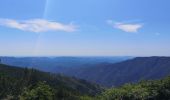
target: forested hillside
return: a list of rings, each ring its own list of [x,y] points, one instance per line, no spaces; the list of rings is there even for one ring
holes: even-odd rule
[[[153,80],[147,81],[143,80],[138,83],[134,84],[126,84],[122,86],[118,87],[114,87],[109,89],[104,89],[97,85],[89,83],[83,80],[78,80],[74,78],[66,77],[62,75],[56,74],[52,74],[44,72],[39,71],[34,69],[29,69],[25,68],[25,69],[12,66],[8,66],[6,65],[0,64],[0,99],[3,100],[169,100],[170,98],[170,77],[165,78],[160,80]]]
[[[170,57],[139,57],[132,59],[114,64],[109,64],[105,63],[85,68],[80,68],[68,70],[63,73],[72,76],[74,76],[78,78],[85,79],[89,81],[95,82],[102,85],[110,87],[124,85],[122,84],[131,83],[135,83],[141,80],[145,80],[160,79],[170,75]]]
[[[97,96],[97,97],[90,100],[170,100],[170,77],[168,77],[161,80],[149,81],[141,81],[140,83],[136,84],[127,84],[123,86],[117,88],[113,88],[109,89],[103,93],[99,96]]]
[[[93,96],[101,92],[103,89],[98,85],[93,84],[83,80],[79,80],[75,78],[66,77],[62,75],[56,74],[52,74],[44,72],[39,71],[34,69],[29,69],[25,68],[25,69],[12,66],[8,66],[6,65],[0,64],[0,99],[9,100],[56,100],[78,100],[83,96],[90,95],[88,96]]]

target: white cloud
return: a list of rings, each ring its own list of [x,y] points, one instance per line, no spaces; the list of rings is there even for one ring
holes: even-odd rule
[[[24,20],[20,21],[11,19],[0,19],[0,24],[1,26],[5,26],[11,28],[13,28],[25,31],[34,32],[38,33],[41,32],[55,31],[59,31],[72,32],[76,31],[76,29],[77,27],[71,23],[69,24],[64,24],[57,22],[50,21],[43,19],[38,19]]]
[[[118,22],[114,23],[112,20],[108,20],[107,23],[113,26],[114,28],[122,30],[122,31],[134,33],[138,32],[139,29],[143,27],[143,25],[141,24],[127,23],[116,23]]]

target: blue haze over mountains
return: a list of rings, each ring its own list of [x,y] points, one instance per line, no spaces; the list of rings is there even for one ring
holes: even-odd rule
[[[15,66],[24,67],[33,68],[44,71],[49,72],[57,72],[59,73],[64,71],[62,70],[68,69],[84,67],[92,66],[104,63],[115,63],[123,61],[129,59],[134,58],[132,57],[126,56],[118,57],[114,56],[116,57],[0,57],[2,61],[3,64],[11,65]]]
[[[161,79],[165,77],[170,75],[170,57],[158,57],[154,56],[154,57],[106,57],[0,57],[1,59],[3,64],[11,65],[15,66],[33,68],[48,72],[65,74],[64,75],[86,80],[93,83],[96,83],[103,86],[108,87],[112,87],[119,86],[123,85],[127,83],[136,83],[142,80],[150,80]]]
[[[154,56],[156,57],[138,57],[124,61],[112,64],[101,64],[94,66],[86,68],[74,69],[70,71],[71,70],[68,70],[65,72],[64,73],[70,76],[74,76],[78,78],[84,79],[89,81],[97,83],[104,86],[110,87],[119,86],[123,85],[127,83],[136,83],[143,80],[152,80],[161,79],[170,75],[170,57],[158,57]]]

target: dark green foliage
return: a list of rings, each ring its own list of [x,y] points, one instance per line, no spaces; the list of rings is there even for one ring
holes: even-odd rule
[[[44,100],[63,100],[61,99],[72,100],[79,100],[80,98],[80,96],[86,95],[93,96],[99,93],[103,90],[100,86],[86,82],[86,81],[75,79],[77,78],[71,78],[60,75],[42,72],[34,69],[26,69],[28,68],[22,69],[23,68],[13,67],[9,66],[0,64],[0,99],[15,100],[20,100],[18,99],[25,100],[43,100],[42,98],[44,98]]]
[[[54,100],[54,93],[50,86],[45,84],[44,82],[41,82],[39,83],[35,86],[29,89],[24,89],[24,90],[20,97],[20,100]]]
[[[113,88],[106,91],[96,98],[99,100],[170,100],[170,77],[164,79],[163,80],[151,81],[144,81],[137,84],[127,84],[121,87],[117,88]]]
[[[94,95],[100,92],[102,89],[97,85],[94,85],[87,82],[83,80],[77,80],[74,78],[64,77],[66,76],[41,72],[33,69],[29,69],[25,68],[25,69],[15,67],[11,67],[4,65],[0,65],[0,99],[5,100],[170,100],[170,77],[161,80],[147,81],[142,81],[137,84],[127,84],[120,87],[114,88],[109,89],[99,95],[98,94],[95,98]]]

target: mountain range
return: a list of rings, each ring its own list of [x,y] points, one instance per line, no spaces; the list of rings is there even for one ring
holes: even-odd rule
[[[119,86],[128,83],[134,83],[138,82],[142,80],[147,80],[160,79],[169,75],[170,75],[170,57],[135,57],[137,58],[127,60],[122,62],[112,64],[106,63],[93,66],[84,68],[78,68],[67,70],[64,72],[63,73],[70,76],[74,76],[78,78],[85,79],[92,82],[95,82],[104,86],[110,87]]]
[[[34,68],[18,67],[9,65],[1,64],[4,63],[0,61],[0,99],[5,100],[42,100],[39,98],[43,98],[43,100],[113,100],[169,100],[170,90],[170,77],[166,77],[170,75],[170,57],[137,57],[132,59],[130,59],[115,63],[102,63],[92,64],[88,66],[67,67],[63,67],[63,69],[59,74],[58,70],[53,70],[53,73],[40,71]]]
[[[116,57],[116,56],[114,57],[0,57],[2,63],[5,64],[15,66],[23,67],[32,68],[47,72],[59,72],[59,73],[67,68],[71,69],[72,68],[78,68],[82,67],[93,66],[97,64],[104,63],[114,63],[124,61],[128,59],[131,59],[132,57],[125,56],[119,57],[120,56]]]
[[[160,79],[169,75],[170,75],[170,57],[159,57],[153,56],[155,57],[135,57],[137,58],[131,57],[56,57],[52,58],[44,57],[27,57],[23,58],[9,57],[1,57],[3,63],[10,65],[13,65],[23,67],[30,66],[27,68],[33,68],[44,71],[48,72],[64,74],[64,75],[86,80],[92,82],[92,83],[96,83],[106,87],[112,87],[119,86],[123,85],[127,83],[134,83],[138,82],[142,80],[147,80]]]

